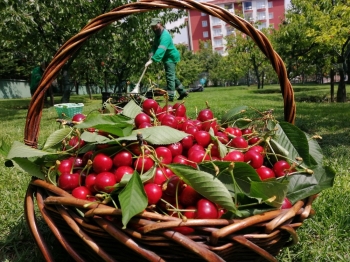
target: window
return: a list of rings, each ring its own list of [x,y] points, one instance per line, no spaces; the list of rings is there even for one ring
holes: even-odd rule
[[[261,12],[258,12],[257,14],[258,20],[265,20],[266,19],[266,15],[265,11]]]
[[[213,17],[213,21],[212,19],[214,27],[216,25],[220,25],[221,23],[221,19],[217,18],[218,17]]]
[[[203,33],[203,37],[206,38],[208,38],[209,34],[208,31],[204,31]]]
[[[244,2],[244,10],[251,10],[252,8],[252,2]]]
[[[222,45],[222,39],[215,39],[214,42],[214,46],[217,47],[221,47]]]
[[[274,2],[270,1],[268,3],[268,8],[272,8],[273,7],[273,3]]]
[[[245,20],[249,21],[253,21],[253,17],[251,13],[247,13],[249,14],[245,14],[245,17],[244,15]]]
[[[229,28],[226,28],[226,34],[229,35],[233,34],[234,30],[235,29],[231,27],[227,27]]]
[[[260,9],[265,8],[265,1],[257,1],[257,9]]]
[[[207,16],[207,14],[202,12],[201,11],[201,16]]]
[[[222,31],[221,28],[216,28],[212,31],[214,32],[214,36],[221,36],[222,35]]]
[[[269,19],[273,19],[274,17],[274,15],[272,11],[270,14],[269,12]]]
[[[207,27],[208,25],[207,21],[205,20],[203,21],[202,22],[202,27]]]

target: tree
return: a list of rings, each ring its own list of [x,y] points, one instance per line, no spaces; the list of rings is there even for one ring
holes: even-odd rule
[[[44,0],[20,1],[13,1],[9,0],[2,4],[0,15],[5,18],[1,23],[0,31],[2,35],[0,45],[21,58],[25,58],[28,65],[22,75],[28,75],[32,67],[44,60],[50,61],[59,47],[83,28],[89,20],[118,6],[129,3],[125,0],[112,1],[108,0],[95,1],[77,0],[55,1]],[[138,13],[124,18],[120,21],[114,22],[91,37],[71,58],[66,64],[62,71],[67,71],[71,77],[74,76],[79,82],[102,85],[102,88],[106,87],[112,80],[116,85],[125,79],[132,78],[137,78],[138,73],[148,59],[148,55],[153,35],[149,25],[152,17],[157,16],[161,17],[164,23],[175,21],[186,13],[182,10],[163,10]],[[0,67],[6,66],[0,60]],[[101,66],[101,62],[105,62],[105,66]],[[64,91],[69,90],[65,87]]]

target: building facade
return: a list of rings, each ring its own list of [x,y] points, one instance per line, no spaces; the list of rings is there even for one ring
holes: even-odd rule
[[[272,27],[277,29],[286,12],[287,6],[290,1],[280,0],[252,0],[248,1],[228,0],[206,0],[205,2],[218,5],[232,13],[238,15],[243,16],[245,20],[256,23],[258,29]],[[234,33],[234,28],[229,25],[220,19],[201,12],[197,10],[190,10],[188,13],[187,23],[189,47],[191,50],[195,52],[199,50],[200,41],[205,41],[210,40],[212,44],[213,50],[225,56],[225,48],[226,44],[225,37]]]

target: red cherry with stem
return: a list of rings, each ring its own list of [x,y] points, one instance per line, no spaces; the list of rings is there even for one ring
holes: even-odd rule
[[[125,174],[133,175],[132,174],[134,173],[134,169],[130,166],[119,166],[119,167],[115,169],[113,173],[114,173],[116,181],[116,183],[119,183],[122,179]]]
[[[85,141],[81,139],[77,136],[72,136],[69,141],[68,143],[69,145],[70,146],[74,148],[78,149],[84,146],[85,145]]]
[[[225,127],[225,132],[235,137],[238,136],[242,136],[242,131],[237,127],[227,127],[226,129]]]
[[[188,184],[182,191],[180,195],[179,196],[179,200],[181,204],[187,207],[188,206],[195,206],[198,201],[198,200],[202,198],[202,196],[190,186]]]
[[[210,120],[203,122],[202,122],[201,126],[201,130],[208,131],[212,128],[214,132],[214,134],[216,134],[218,130],[217,131],[218,127],[218,126],[217,122],[213,119],[214,120]]]
[[[150,116],[152,116],[152,111],[154,115],[155,115],[159,106],[158,102],[153,99],[146,99],[142,104],[142,106],[143,112]]]
[[[263,156],[258,152],[252,150],[248,150],[244,155],[244,162],[245,162],[249,163],[252,167],[256,169],[262,166],[263,164]]]
[[[194,136],[199,130],[196,126],[192,125],[187,127],[185,132],[190,135]]]
[[[147,155],[143,156],[142,155],[136,158],[138,159],[135,160],[133,165],[136,171],[140,173],[144,173],[146,172],[153,167],[154,163],[154,161],[148,156]]]
[[[262,166],[258,168],[257,167],[256,171],[262,181],[263,180],[274,178],[275,178],[275,174],[273,170],[272,169],[265,166]]]
[[[290,165],[286,160],[278,160],[273,166],[273,170],[275,173],[276,177],[281,177],[286,175],[291,172],[290,171],[291,166]]]
[[[169,178],[168,175],[169,175],[166,170],[166,169],[161,167],[157,167],[155,171],[155,173],[152,179],[151,180],[146,182],[147,184],[148,182],[156,184],[160,186]]]
[[[185,217],[189,219],[191,219],[195,218],[196,214],[196,206],[194,205],[192,206],[187,206],[186,211],[184,211],[182,212]]]
[[[72,196],[79,199],[87,200],[92,194],[90,190],[85,186],[79,186],[75,188],[74,188],[72,192]]]
[[[210,149],[211,158],[212,157],[216,157],[220,159],[221,158],[219,149],[218,145],[213,143]]]
[[[94,153],[95,152],[91,150],[89,151],[88,151],[84,154],[82,158],[83,160],[83,165],[85,166],[87,164],[88,160],[92,160],[92,157]]]
[[[238,137],[233,138],[229,144],[231,146],[235,148],[239,148],[241,149],[246,148],[248,147],[248,143],[246,139],[245,141],[245,138],[241,136],[236,136]]]
[[[112,168],[113,164],[113,160],[107,155],[103,153],[98,153],[94,158],[93,160],[92,167],[95,173],[100,173],[105,171],[109,171]]]
[[[77,122],[81,122],[85,120],[86,118],[86,116],[85,115],[81,113],[79,113],[75,114],[72,118],[72,121]]]
[[[169,181],[164,185],[166,185],[165,189],[163,193],[168,196],[173,197],[175,197],[177,193],[177,195],[181,194],[181,193],[184,188],[184,183],[179,177],[175,175],[175,176],[170,177]]]
[[[185,117],[176,116],[175,119],[176,117],[177,124],[177,128],[175,129],[182,130],[183,130],[183,124],[185,123],[186,119]]]
[[[206,121],[214,118],[214,116],[213,112],[209,109],[202,109],[198,114],[197,119],[201,121],[201,122],[205,122]]]
[[[90,173],[90,174],[86,176],[85,181],[85,186],[89,189],[92,194],[98,193],[97,192],[95,188],[95,183],[96,177],[97,175],[93,173]]]
[[[241,130],[243,136],[244,135],[249,135],[253,133],[252,129],[250,128],[245,128]]]
[[[241,152],[237,150],[235,150],[230,152],[224,156],[223,161],[240,162],[244,162],[244,154]]]
[[[171,152],[172,156],[174,157],[178,155],[181,155],[183,151],[183,147],[181,143],[180,142],[177,142],[173,143],[169,145],[167,145],[167,147]]]
[[[71,173],[62,173],[58,178],[58,186],[64,190],[68,192],[70,192],[75,188],[79,186],[80,186],[80,175],[77,173],[69,174]]]
[[[190,162],[199,163],[200,163],[207,160],[210,160],[210,158],[207,154],[206,156],[206,152],[201,150],[194,150],[188,155],[188,159]],[[194,163],[192,166],[196,167],[196,166]]]
[[[249,139],[248,138],[248,143],[249,145],[253,145],[259,142],[260,140],[260,138],[258,137],[253,137]]]
[[[218,210],[216,205],[210,201],[206,199],[202,198],[197,203],[197,207],[196,218],[199,219],[216,219],[218,216]]]
[[[155,204],[159,201],[162,196],[162,190],[160,186],[156,184],[152,183],[148,183],[144,185],[144,189],[148,199],[148,204],[151,205]]]
[[[194,144],[191,148],[188,149],[187,154],[190,155],[192,151],[199,150],[205,152],[205,150],[203,146],[198,144]]]
[[[151,124],[151,120],[150,116],[145,113],[141,112],[142,113],[137,114],[134,120],[135,125],[138,129],[139,128],[141,124],[145,122]]]
[[[165,164],[169,164],[173,161],[172,160],[173,157],[170,149],[164,146],[160,146],[155,149],[155,152],[157,157],[160,161],[161,163]]]
[[[199,131],[197,131],[194,135],[194,137],[197,143],[198,144],[204,147],[206,147],[210,144],[211,140],[211,136],[210,136],[209,132],[201,130]]]
[[[115,167],[124,166],[132,166],[133,161],[132,156],[132,155],[129,151],[125,150],[123,150],[119,152],[113,157],[113,164]]]
[[[228,137],[225,133],[218,131],[216,134],[216,135],[218,139],[221,143],[226,144],[229,142],[229,138]]]
[[[172,105],[168,104],[169,105],[164,105],[163,109],[162,107],[162,112],[166,113],[164,114],[169,114],[174,115],[174,110]]]
[[[61,160],[59,166],[58,164],[57,170],[59,174],[66,173],[70,173],[72,169],[73,165],[73,163],[72,158],[68,158],[68,159]]]
[[[106,192],[107,193],[111,193],[114,189],[113,187],[117,182],[114,174],[110,172],[102,172],[98,174],[97,175],[95,181],[95,189],[98,191]]]
[[[173,109],[175,109],[175,116],[184,117],[186,116],[186,108],[183,104],[179,103],[179,105],[177,102],[175,105],[174,103]]]
[[[251,147],[250,146],[249,150],[252,150],[257,152],[264,156],[265,155],[265,151],[263,147],[259,145],[255,145]]]

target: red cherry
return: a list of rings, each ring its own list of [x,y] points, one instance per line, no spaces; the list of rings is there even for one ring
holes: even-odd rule
[[[95,188],[95,183],[96,177],[97,175],[93,173],[90,173],[90,174],[86,176],[85,181],[85,186],[89,189],[92,194],[98,193],[97,192]]]
[[[152,183],[148,183],[144,185],[144,189],[146,194],[148,198],[148,204],[151,205],[155,204],[159,201],[162,196],[162,190],[160,186],[156,184]]]
[[[198,144],[194,144],[191,148],[188,149],[187,153],[189,156],[192,152],[193,151],[197,150],[205,152],[205,150],[203,146]]]
[[[182,155],[178,155],[174,157],[172,161],[172,163],[177,163],[186,165],[190,165],[188,161],[187,157],[186,157]]]
[[[206,160],[210,160],[210,159],[209,155],[206,155],[206,152],[201,150],[194,150],[188,155],[188,159],[190,162],[199,163],[200,163]],[[196,165],[194,164],[191,166],[196,167]]]
[[[142,104],[142,108],[144,112],[145,113],[150,116],[152,116],[152,111],[154,115],[155,115],[159,106],[158,102],[153,99],[146,99]]]
[[[164,146],[160,146],[155,149],[155,152],[157,157],[160,161],[161,163],[165,164],[169,164],[173,161],[172,160],[173,157],[170,149]]]
[[[179,142],[175,142],[177,143],[173,143],[169,145],[167,145],[167,147],[171,152],[172,156],[175,157],[177,155],[181,155],[183,151],[183,147],[181,143]]]
[[[218,139],[221,143],[226,144],[230,141],[229,140],[228,136],[224,133],[219,131],[219,132],[216,133],[216,135]]]
[[[236,136],[238,137],[233,138],[230,143],[229,145],[235,148],[246,148],[248,147],[248,143],[247,140],[243,139],[245,138],[241,136]]]
[[[257,152],[264,156],[265,155],[265,151],[263,147],[259,145],[255,145],[253,146],[248,150],[252,150]]]
[[[258,174],[261,180],[272,179],[270,178],[275,178],[275,174],[273,170],[270,168],[263,166],[262,166],[258,168],[257,167],[256,171]]]
[[[175,197],[177,193],[177,195],[181,194],[181,193],[184,188],[184,182],[177,176],[172,176],[166,184],[166,187],[164,191],[164,194],[171,197]]]
[[[122,179],[125,174],[130,174],[131,176],[134,172],[134,169],[132,167],[128,166],[120,166],[112,173],[114,173],[116,181],[116,183],[119,183]]]
[[[138,128],[140,128],[140,125],[145,122],[149,124],[151,124],[151,120],[150,116],[145,113],[141,112],[142,113],[137,114],[134,120],[135,126]]]
[[[117,182],[114,174],[110,172],[102,172],[98,174],[97,175],[95,181],[95,189],[98,191],[100,191],[108,193],[112,192],[115,189],[111,186],[114,186]]]
[[[273,166],[273,170],[275,173],[276,177],[281,177],[286,175],[291,172],[290,171],[291,166],[290,165],[287,161],[283,160],[278,160]]]
[[[253,137],[248,140],[248,144],[251,145],[258,143],[260,140],[260,138],[258,137]]]
[[[72,171],[73,163],[72,159],[70,158],[62,160],[61,159],[59,166],[58,164],[57,170],[59,174],[66,173],[70,173]]]
[[[81,113],[79,113],[75,114],[72,118],[72,121],[77,122],[81,122],[85,120],[86,118],[86,116],[85,115]]]
[[[165,168],[157,167],[153,178],[150,181],[150,183],[155,183],[153,184],[161,185],[169,178],[168,175],[169,175],[166,170]]]
[[[168,104],[169,105],[165,105],[162,109],[162,113],[163,112],[166,114],[170,114],[174,115],[174,110],[172,105]]]
[[[212,128],[214,132],[215,135],[217,133],[218,125],[216,121],[214,120],[209,120],[205,122],[202,122],[201,126],[201,130],[208,131],[209,131],[211,127]]]
[[[178,103],[180,104],[177,103],[175,104],[174,104],[173,108],[175,111],[175,116],[185,117],[186,115],[186,107],[182,104]]]
[[[244,161],[250,164],[252,167],[256,169],[262,166],[263,164],[263,156],[259,153],[255,151],[251,150],[248,150],[244,155]]]
[[[183,147],[183,151],[184,149],[185,151],[189,149],[189,148],[193,146],[194,142],[194,137],[192,135],[188,135],[190,136],[187,136],[180,141]]]
[[[180,233],[184,235],[188,235],[192,234],[195,230],[191,227],[185,226],[179,226],[181,227],[177,227],[171,228],[175,231]]]
[[[201,121],[201,122],[205,122],[206,121],[214,118],[214,116],[213,112],[209,109],[202,109],[199,113],[197,117],[197,119]]]
[[[68,143],[69,145],[70,146],[74,148],[78,149],[84,146],[85,145],[85,141],[81,139],[77,136],[72,136],[69,141]]]
[[[123,150],[119,152],[113,157],[113,164],[115,167],[124,166],[132,166],[133,161],[132,156],[132,155],[129,151]]]
[[[100,173],[105,171],[109,171],[112,168],[113,164],[113,160],[108,156],[102,153],[98,153],[94,158],[93,160],[92,167],[95,173]]]
[[[215,204],[210,201],[206,199],[202,198],[197,203],[197,207],[196,218],[199,219],[216,219],[218,216],[218,210]]]
[[[237,150],[233,150],[235,151],[232,151],[227,154],[226,155],[223,159],[225,161],[242,162],[244,162],[244,154],[241,152]]]
[[[92,194],[90,190],[85,186],[79,186],[75,188],[74,188],[72,192],[72,196],[79,199],[87,200]]]
[[[176,129],[178,125],[177,121],[175,116],[171,114],[166,114],[161,120],[161,125],[168,126],[173,128]]]
[[[146,156],[140,156],[135,160],[133,165],[134,165],[135,170],[140,173],[144,173],[146,172],[153,167],[154,163],[154,161],[149,156],[145,155]]]
[[[198,201],[198,200],[202,198],[202,196],[190,186],[187,185],[182,191],[180,195],[179,194],[179,199],[180,203],[186,207],[189,206],[195,206]]]
[[[225,132],[235,137],[238,136],[242,136],[242,131],[237,127],[227,127],[226,129],[225,127]]]
[[[63,173],[59,176],[58,181],[58,186],[64,190],[68,192],[70,192],[75,188],[79,186],[80,186],[80,175],[77,173],[69,174],[71,173]]]
[[[196,214],[196,209],[195,205],[193,206],[188,206],[186,209],[186,211],[183,211],[183,214],[186,218],[191,219],[195,218]]]
[[[289,199],[288,198],[284,198],[283,203],[282,201],[281,209],[288,209],[292,207],[293,207],[293,206]]]
[[[194,137],[197,143],[198,144],[204,147],[206,147],[210,144],[211,140],[211,136],[210,136],[209,132],[200,130],[201,131],[196,132],[194,135]]]

